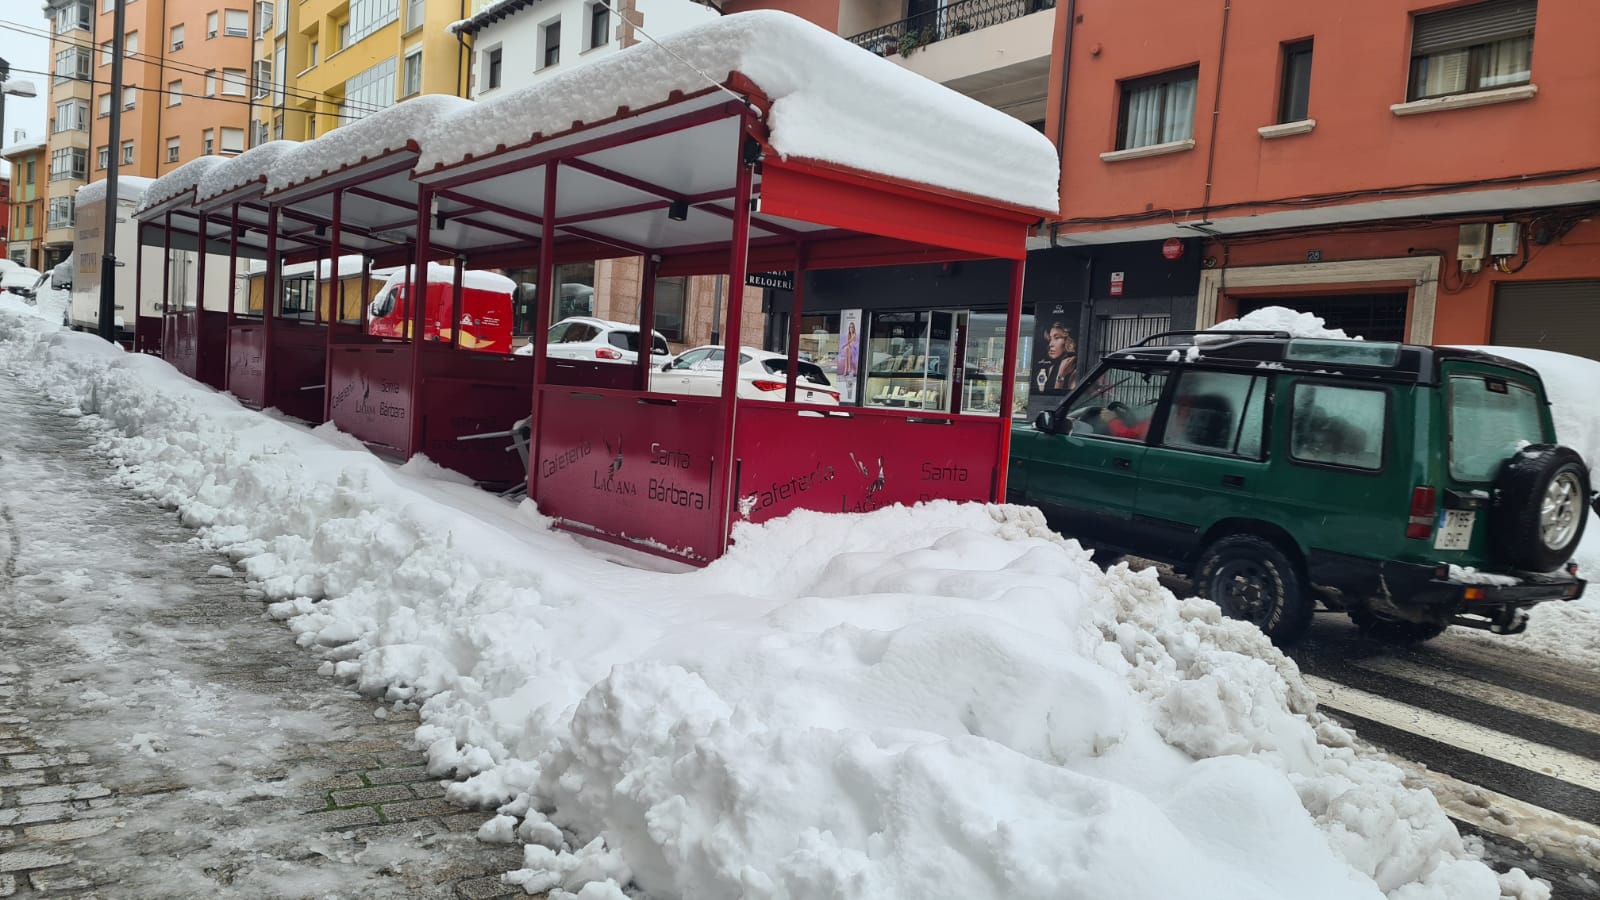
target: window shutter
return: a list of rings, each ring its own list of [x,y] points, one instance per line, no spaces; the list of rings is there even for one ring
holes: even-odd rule
[[[1413,39],[1413,53],[1419,55],[1490,42],[1503,38],[1533,33],[1538,0],[1493,0],[1485,3],[1415,16]]]

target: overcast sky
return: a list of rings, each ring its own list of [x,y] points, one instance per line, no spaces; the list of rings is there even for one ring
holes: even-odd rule
[[[48,71],[49,42],[46,37],[20,32],[19,27],[41,32],[48,31],[49,24],[40,11],[43,4],[32,0],[0,0],[0,57],[11,64],[11,81],[30,80],[39,96],[32,98],[5,96],[4,136],[0,136],[0,142],[8,146],[16,142],[17,131],[25,132],[27,140],[44,140],[47,136],[47,98],[49,91],[49,77],[18,70]]]

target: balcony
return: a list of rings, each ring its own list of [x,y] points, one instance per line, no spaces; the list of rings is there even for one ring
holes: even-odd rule
[[[1055,0],[958,0],[947,5],[851,36],[848,40],[883,56],[898,53],[907,58],[916,50],[939,41],[1022,18],[1029,15],[1054,8]]]

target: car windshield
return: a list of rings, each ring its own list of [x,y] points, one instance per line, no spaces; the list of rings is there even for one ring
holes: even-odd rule
[[[1449,378],[1451,435],[1449,443],[1451,476],[1460,482],[1492,482],[1505,459],[1527,444],[1544,442],[1537,392],[1525,385],[1503,379],[1476,375],[1454,375]]]
[[[819,385],[827,385],[831,383],[822,369],[813,363],[802,361],[798,363],[798,373],[800,377]],[[788,360],[784,358],[770,358],[762,361],[761,365],[770,374],[783,376],[787,375]]]

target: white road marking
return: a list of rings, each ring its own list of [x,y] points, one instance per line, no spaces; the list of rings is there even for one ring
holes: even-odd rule
[[[1351,714],[1534,772],[1540,773],[1591,790],[1600,791],[1600,761],[1469,723],[1310,675],[1303,675],[1304,679],[1318,697],[1323,706]]]
[[[1600,735],[1600,715],[1582,709],[1451,673],[1391,657],[1373,657],[1354,661],[1355,666],[1374,672],[1489,704],[1498,708],[1526,713],[1553,722]]]

